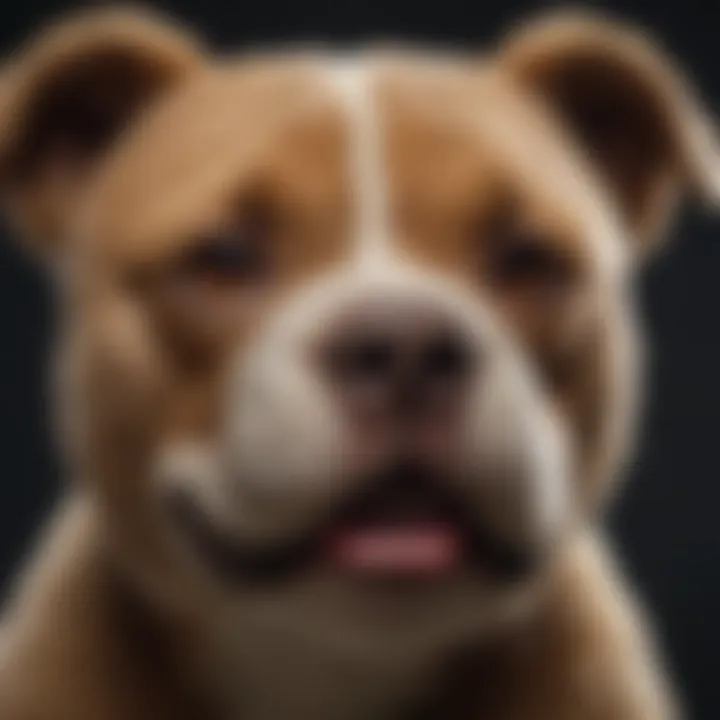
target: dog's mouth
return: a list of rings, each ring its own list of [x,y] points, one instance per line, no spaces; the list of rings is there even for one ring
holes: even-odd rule
[[[176,524],[214,570],[231,582],[260,583],[284,581],[318,569],[357,579],[397,582],[440,580],[463,572],[482,573],[504,583],[516,582],[533,570],[539,558],[537,548],[498,537],[479,523],[464,500],[436,475],[411,465],[399,464],[363,484],[363,490],[338,506],[309,532],[284,543],[261,548],[220,532],[200,505],[189,494],[177,493],[170,497],[169,507]]]

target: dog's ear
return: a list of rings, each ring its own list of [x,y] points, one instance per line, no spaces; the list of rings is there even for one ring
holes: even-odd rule
[[[127,125],[150,103],[201,66],[202,54],[195,40],[170,22],[136,11],[107,9],[69,18],[50,26],[10,60],[0,76],[0,199],[10,218],[37,248],[47,253],[62,246],[69,218],[99,161]]]
[[[650,245],[660,236],[686,191],[698,192],[713,202],[720,198],[720,154],[711,124],[687,80],[668,55],[640,30],[609,19],[585,14],[561,14],[538,19],[522,27],[511,35],[500,54],[501,67],[526,88],[540,96],[568,129],[600,175],[601,180],[616,202],[630,234],[642,249]]]

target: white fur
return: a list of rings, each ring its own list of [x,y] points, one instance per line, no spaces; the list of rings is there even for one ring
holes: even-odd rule
[[[356,217],[354,239],[357,244],[356,261],[374,266],[383,263],[391,251],[392,245],[388,221],[388,200],[387,173],[384,161],[382,129],[380,115],[377,111],[375,79],[376,73],[369,61],[358,58],[333,63],[328,69],[328,78],[331,86],[340,99],[347,117],[349,136],[349,160]]]

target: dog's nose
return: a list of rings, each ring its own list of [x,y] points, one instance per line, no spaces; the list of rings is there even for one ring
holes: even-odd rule
[[[407,301],[387,301],[368,304],[345,314],[329,333],[323,349],[324,369],[349,409],[377,418],[400,417],[442,419],[459,408],[478,367],[478,353],[468,334],[449,314],[419,302]]]

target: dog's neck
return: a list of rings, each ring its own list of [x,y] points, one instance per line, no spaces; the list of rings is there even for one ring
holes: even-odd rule
[[[276,718],[293,718],[301,720],[378,720],[403,717],[431,691],[440,672],[436,653],[399,652],[392,656],[383,652],[356,654],[322,642],[308,642],[307,637],[281,632],[274,633],[267,627],[251,628],[246,624],[240,629],[217,628],[212,655],[212,693],[218,698],[223,720],[272,720]]]

